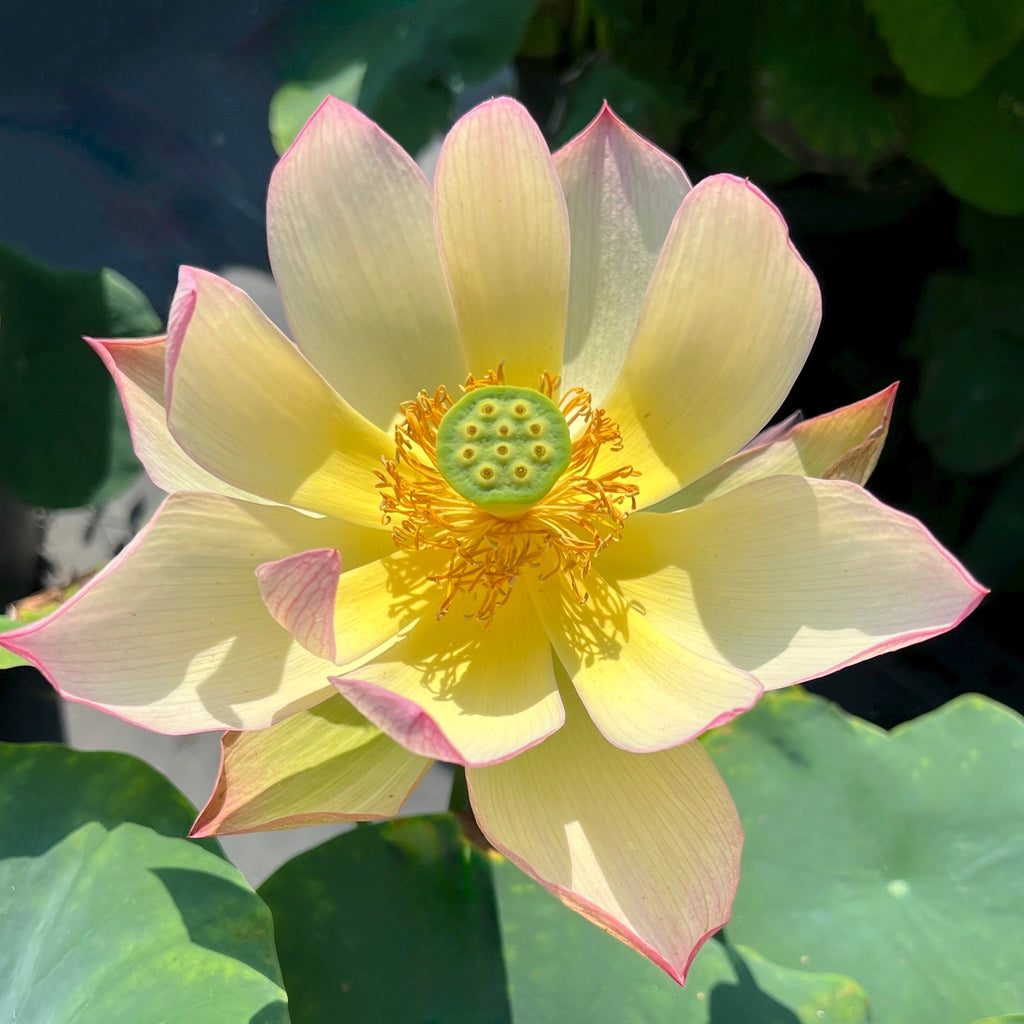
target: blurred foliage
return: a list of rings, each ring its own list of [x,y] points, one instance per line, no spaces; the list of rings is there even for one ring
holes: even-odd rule
[[[916,91],[929,96],[943,97],[962,96],[974,89],[984,77],[1024,36],[1024,6],[1017,0],[865,0],[865,6],[876,18],[879,32],[885,41],[893,60]]]
[[[378,0],[358,0],[341,4],[305,4],[287,24],[285,38],[276,42],[281,72],[291,77],[272,98],[269,119],[275,148],[282,153],[323,98],[330,93],[355,104],[414,154],[437,132],[445,130],[453,119],[455,96],[466,87],[492,76],[515,56],[533,11],[535,0],[401,0],[383,3]]]
[[[101,502],[128,486],[139,470],[116,391],[99,357],[82,341],[84,335],[103,338],[144,336],[158,333],[162,324],[145,297],[121,276],[107,269],[96,273],[52,270],[0,247],[0,481],[25,503],[57,509]]]
[[[27,660],[5,649],[0,649],[0,669],[5,669],[28,665],[30,664]],[[18,621],[15,621],[4,615],[0,615],[0,633],[12,630],[24,624]]]

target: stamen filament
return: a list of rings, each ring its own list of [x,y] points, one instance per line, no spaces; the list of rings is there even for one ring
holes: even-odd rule
[[[437,616],[444,617],[461,594],[476,600],[470,614],[486,623],[508,599],[517,580],[529,569],[543,579],[562,573],[581,604],[588,598],[583,584],[595,555],[619,537],[629,509],[634,509],[639,488],[628,480],[638,475],[629,465],[592,477],[600,449],[622,450],[619,430],[602,409],[593,409],[589,395],[581,388],[568,389],[556,404],[570,428],[582,422],[583,428],[573,440],[568,465],[553,487],[539,501],[514,516],[494,515],[455,491],[438,468],[437,430],[454,401],[443,386],[431,396],[423,392],[401,406],[402,418],[395,430],[396,458],[383,460],[383,471],[378,473],[384,523],[391,526],[396,545],[412,551],[433,548],[451,552],[445,571],[430,578],[446,588]],[[463,392],[504,384],[501,370],[466,381]],[[537,391],[553,400],[559,385],[559,376],[542,374]]]

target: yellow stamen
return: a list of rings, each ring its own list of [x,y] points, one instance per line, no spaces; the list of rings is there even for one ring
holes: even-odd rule
[[[621,450],[619,428],[599,409],[592,408],[590,395],[578,387],[567,390],[557,403],[569,427],[582,424],[565,471],[546,495],[514,517],[493,515],[455,491],[438,469],[436,438],[439,424],[454,403],[444,386],[431,396],[424,392],[400,407],[402,417],[395,429],[396,451],[394,460],[385,459],[378,486],[382,494],[383,521],[390,526],[397,546],[407,549],[440,548],[450,553],[446,570],[431,578],[446,588],[438,613],[443,618],[461,592],[477,599],[472,614],[485,623],[508,598],[517,579],[528,569],[544,579],[557,573],[564,576],[581,604],[588,597],[583,583],[595,555],[619,537],[629,509],[634,509],[639,488],[626,480],[638,475],[629,465],[597,475],[592,475],[600,449]],[[463,392],[504,383],[501,368],[481,378],[468,377]],[[543,373],[537,391],[553,400],[561,378]]]

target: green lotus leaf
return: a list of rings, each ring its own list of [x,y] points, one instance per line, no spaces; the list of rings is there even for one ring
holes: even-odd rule
[[[434,1021],[449,1024],[508,1023],[501,954],[487,856],[464,841],[454,817],[441,815],[401,819],[349,832],[289,861],[258,890],[273,912],[278,951],[294,1018],[304,1024],[337,1024],[344,1021],[403,1024],[413,1021]]]
[[[295,1019],[311,1024],[366,1020],[387,1024],[424,1020],[458,1024],[559,1024],[584,1020],[591,1024],[819,1024],[863,1024],[869,1020],[866,994],[854,980],[836,975],[811,973],[770,963],[752,950],[708,942],[696,959],[683,989],[647,960],[574,913],[496,853],[484,853],[465,837],[455,815],[438,815],[363,827],[330,841],[283,866],[259,891],[274,912],[279,954]]]
[[[125,755],[77,753],[56,745],[0,745],[0,1020],[31,1024],[67,1024],[97,1020],[109,1024],[225,1024],[236,1021],[287,1024],[286,1000],[275,955],[271,914],[235,869],[210,845],[184,839],[194,809],[164,778],[147,766]]]
[[[780,966],[848,974],[864,985],[878,1021],[927,1021],[931,1024],[962,1024],[981,1015],[1015,1011],[1024,1001],[1024,939],[1019,924],[1024,890],[1024,841],[1018,815],[1024,798],[1024,774],[1020,770],[1024,724],[1017,715],[983,697],[965,696],[888,734],[796,689],[766,696],[752,711],[707,736],[705,743],[736,799],[746,833],[742,877],[729,933],[732,942],[751,945]]]

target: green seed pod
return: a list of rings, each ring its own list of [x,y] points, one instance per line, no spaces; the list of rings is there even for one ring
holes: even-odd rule
[[[444,416],[438,428],[436,445],[438,466],[445,479],[457,493],[493,515],[514,518],[542,499],[551,489],[567,467],[571,457],[571,440],[565,418],[551,399],[535,390],[504,385],[491,385],[467,392]]]

